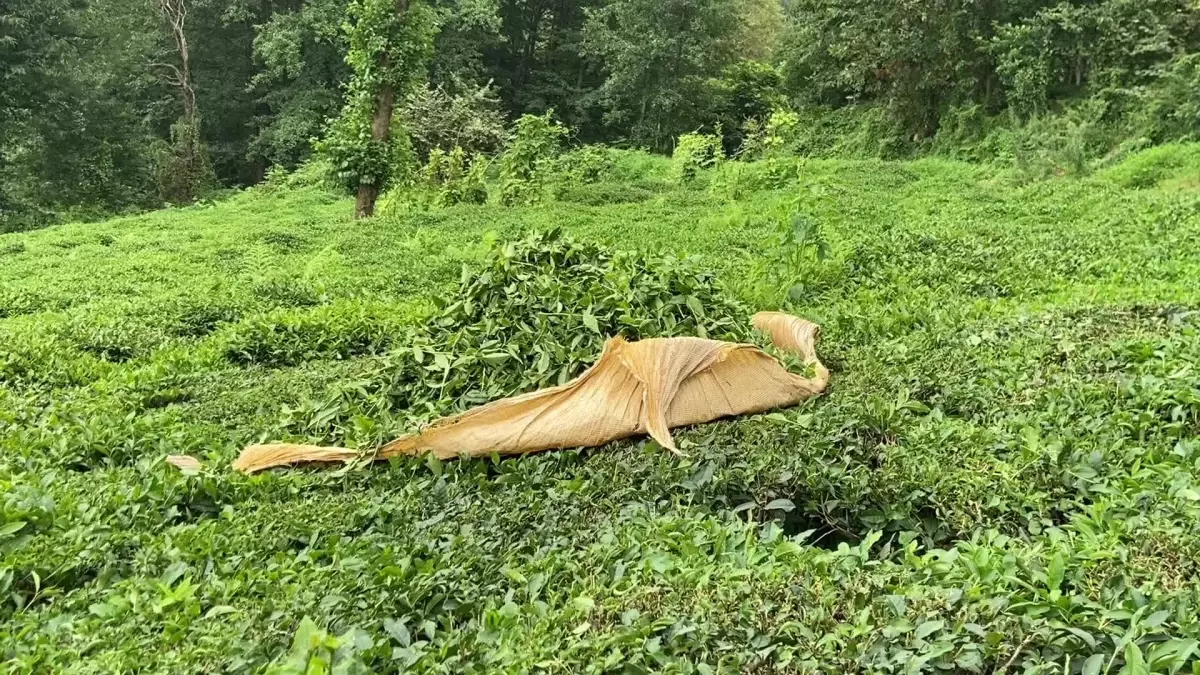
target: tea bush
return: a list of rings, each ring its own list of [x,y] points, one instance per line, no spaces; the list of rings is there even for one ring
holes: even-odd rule
[[[0,250],[18,240],[24,250],[0,257],[0,666],[4,672],[534,672],[1196,672],[1200,643],[1200,378],[1200,194],[1187,183],[1195,147],[1185,144],[1113,157],[1089,176],[1017,183],[1010,169],[933,158],[910,162],[775,158],[696,169],[695,185],[676,186],[668,159],[612,149],[598,174],[583,159],[575,190],[613,197],[546,200],[533,205],[465,204],[405,210],[355,224],[349,202],[307,181],[245,192],[213,205],[0,236]],[[448,462],[412,457],[364,467],[283,470],[247,478],[227,468],[242,446],[270,439],[372,446],[448,412],[571,377],[597,357],[606,336],[697,335],[750,341],[749,313],[780,308],[818,321],[833,382],[827,395],[798,407],[676,431],[683,458],[638,438],[594,449]],[[203,461],[199,473],[180,473],[163,459],[184,452]],[[823,127],[802,116],[794,143],[820,143]],[[552,171],[540,189],[559,190]]]

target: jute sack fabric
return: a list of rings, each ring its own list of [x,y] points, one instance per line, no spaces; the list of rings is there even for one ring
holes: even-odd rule
[[[755,327],[768,336],[777,348],[801,357],[812,372],[812,378],[790,372],[777,360],[753,345],[692,338],[649,339],[630,343],[619,337],[609,339],[598,361],[579,377],[563,385],[493,402],[435,422],[422,432],[398,439],[377,450],[376,458],[431,453],[440,459],[464,456],[510,455],[566,448],[599,446],[631,436],[649,435],[666,448],[678,452],[669,430],[732,416],[756,413],[795,404],[825,391],[830,374],[817,357],[815,347],[820,327],[806,320],[779,312],[762,312],[751,318]],[[307,462],[351,461],[361,455],[355,450],[288,444],[248,446],[234,463],[234,469],[250,473],[278,466]]]

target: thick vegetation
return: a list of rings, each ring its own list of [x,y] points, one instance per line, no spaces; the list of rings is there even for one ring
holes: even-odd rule
[[[781,116],[758,142],[761,162],[724,161],[712,137],[692,137],[673,160],[594,148],[562,154],[545,149],[553,124],[526,121],[486,204],[446,198],[454,181],[414,179],[372,220],[353,223],[351,203],[305,172],[273,179],[223,202],[0,236],[0,658],[10,672],[322,672],[322,661],[350,671],[487,672],[1197,672],[1200,641],[1200,265],[1200,154],[1194,145],[1158,146],[1082,178],[1029,182],[1020,171],[931,158],[912,162],[796,159],[776,150],[789,121]],[[780,307],[823,324],[822,354],[835,372],[830,393],[799,408],[679,431],[683,459],[641,440],[519,458],[288,470],[247,478],[226,468],[242,445],[270,438],[369,446],[452,409],[570,377],[595,357],[604,335],[700,334],[748,340],[747,312]],[[163,461],[177,452],[201,458],[204,470],[185,474]]]
[[[1200,127],[1200,9],[1193,0],[686,0],[9,0],[0,9],[0,232],[27,229],[53,222],[185,204],[262,180],[272,170],[291,170],[311,156],[314,138],[367,215],[380,189],[404,180],[414,161],[425,163],[433,150],[489,155],[500,151],[506,127],[525,115],[554,114],[582,143],[600,142],[670,154],[681,134],[720,134],[726,155],[742,150],[748,126],[763,125],[774,111],[790,111],[802,120],[796,149],[809,156],[898,158],[928,154],[1019,163],[1033,174],[1083,173],[1153,144],[1196,139]]]

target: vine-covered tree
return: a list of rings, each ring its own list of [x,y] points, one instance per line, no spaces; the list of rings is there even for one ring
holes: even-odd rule
[[[392,130],[397,100],[425,80],[436,28],[434,11],[419,0],[354,0],[348,5],[346,27],[348,39],[347,63],[353,72],[347,91],[347,101],[340,116],[332,123],[320,148],[333,162],[338,174],[356,194],[355,217],[361,219],[373,215],[377,199],[390,180],[398,162]]]

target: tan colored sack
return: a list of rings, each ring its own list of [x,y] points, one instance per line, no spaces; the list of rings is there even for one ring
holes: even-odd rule
[[[384,446],[376,455],[379,459],[430,452],[438,458],[520,454],[551,449],[600,446],[619,439],[648,434],[665,447],[678,453],[669,430],[737,415],[756,413],[794,404],[825,391],[830,375],[816,356],[815,347],[820,327],[806,320],[774,311],[755,314],[752,324],[768,336],[777,348],[800,356],[814,371],[812,379],[791,373],[779,361],[752,345],[693,338],[649,339],[631,343],[618,337],[608,340],[598,361],[582,375],[564,385],[504,399],[437,421],[421,433],[403,437]],[[250,473],[282,465],[318,461],[350,461],[360,454],[348,449],[285,444],[249,446],[233,464],[236,469]]]

